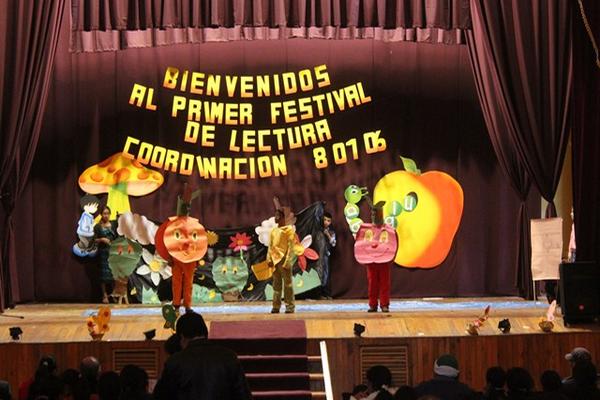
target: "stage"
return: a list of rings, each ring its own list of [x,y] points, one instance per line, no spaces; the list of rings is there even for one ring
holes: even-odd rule
[[[225,303],[196,306],[195,311],[203,315],[208,325],[225,322],[239,322],[272,324],[276,321],[297,321],[305,323],[307,356],[319,358],[319,342],[326,341],[335,398],[362,380],[366,369],[377,362],[392,366],[395,381],[399,383],[415,384],[431,376],[431,367],[437,355],[447,352],[456,354],[461,364],[461,379],[476,388],[483,388],[486,368],[494,365],[527,367],[536,379],[543,370],[553,368],[564,374],[570,373],[563,355],[576,346],[583,346],[600,355],[600,324],[587,324],[565,327],[558,309],[553,332],[544,333],[537,324],[546,313],[547,305],[544,301],[527,301],[517,298],[457,298],[393,299],[389,313],[367,313],[367,301],[349,300],[297,301],[295,314],[270,314],[270,302]],[[172,332],[164,328],[160,306],[139,305],[111,305],[112,315],[110,330],[101,341],[92,341],[86,328],[86,318],[100,306],[95,304],[26,304],[7,311],[0,320],[0,347],[3,360],[15,360],[19,365],[4,363],[0,368],[0,376],[8,377],[13,385],[31,376],[39,356],[46,353],[56,354],[60,368],[75,367],[83,356],[93,354],[100,358],[105,369],[117,369],[127,361],[143,364],[152,377],[156,377],[166,356],[161,344]],[[465,329],[467,324],[480,316],[487,305],[491,306],[490,317],[480,329],[478,336],[470,336]],[[17,325],[24,331],[20,341],[12,341],[7,329]],[[502,334],[498,329],[498,321],[509,318],[512,327],[510,333]],[[354,335],[354,323],[366,327],[361,338]],[[143,332],[156,329],[156,337],[151,341],[145,341]],[[23,316],[24,320],[11,317]]]
[[[446,337],[467,336],[465,326],[480,315],[487,305],[491,306],[490,318],[479,331],[481,336],[502,335],[496,327],[501,319],[509,318],[512,326],[511,334],[544,334],[538,326],[539,318],[545,315],[547,303],[539,301],[527,301],[511,298],[449,298],[393,299],[389,313],[367,313],[367,301],[341,300],[297,301],[296,313],[274,315],[269,313],[271,306],[269,302],[248,302],[209,304],[194,307],[195,311],[201,313],[209,326],[212,321],[266,321],[286,319],[305,320],[308,339],[354,338],[354,323],[363,324],[366,329],[362,336],[366,338]],[[92,304],[26,304],[7,311],[0,322],[3,331],[12,326],[20,326],[24,332],[21,339],[22,343],[53,343],[89,341],[90,337],[87,331],[86,318],[97,310],[100,305]],[[143,331],[156,329],[156,340],[164,340],[170,335],[170,331],[162,328],[163,322],[160,305],[153,306],[137,304],[127,305],[112,304],[111,330],[103,338],[107,341],[144,341]],[[553,333],[588,332],[598,330],[596,326],[565,327],[558,315]],[[0,336],[0,343],[12,342],[8,335]],[[24,316],[21,321],[10,316]]]

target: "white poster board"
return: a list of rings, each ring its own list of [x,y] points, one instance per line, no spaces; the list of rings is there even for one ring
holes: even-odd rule
[[[534,281],[543,280],[559,280],[559,266],[562,256],[563,239],[562,234],[562,218],[548,218],[544,219],[531,219],[531,263],[532,277]]]

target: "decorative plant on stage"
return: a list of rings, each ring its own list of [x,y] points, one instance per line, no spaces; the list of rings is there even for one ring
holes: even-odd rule
[[[489,317],[490,309],[491,305],[488,305],[485,309],[482,315],[477,318],[477,319],[473,321],[468,324],[466,329],[468,334],[473,335],[478,335],[480,327],[486,322]]]
[[[101,340],[105,333],[109,331],[109,324],[111,316],[111,311],[109,307],[101,307],[96,315],[89,316],[87,320],[87,325],[88,331],[93,340]]]
[[[545,317],[541,317],[539,323],[540,324],[538,324],[542,331],[546,332],[550,332],[552,331],[554,327],[554,323],[552,322],[556,319],[555,318],[554,314],[557,306],[556,300],[555,300],[550,304]]]

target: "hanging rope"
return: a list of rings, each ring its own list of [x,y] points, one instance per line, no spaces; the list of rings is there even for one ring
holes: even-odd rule
[[[600,55],[599,50],[597,45],[592,31],[583,6],[582,0],[578,0],[579,7],[581,16],[588,35],[589,37],[595,52],[596,60],[596,64],[600,69]]]

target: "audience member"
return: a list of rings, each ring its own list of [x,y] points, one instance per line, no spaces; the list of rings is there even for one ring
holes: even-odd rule
[[[532,398],[533,380],[530,374],[526,369],[518,367],[508,369],[506,377],[507,387],[508,388],[507,399],[512,400],[524,400]]]
[[[134,365],[127,365],[120,371],[121,400],[146,400],[152,398],[148,392],[148,388],[149,380],[147,372],[143,369]]]
[[[506,383],[506,373],[502,367],[496,366],[489,368],[486,372],[486,386],[482,396],[482,400],[501,400],[506,399],[505,385]]]
[[[414,388],[404,385],[405,386],[400,386],[394,395],[394,399],[397,400],[416,400],[417,398]]]
[[[594,364],[589,360],[580,360],[575,363],[572,372],[572,376],[574,381],[574,385],[570,385],[568,389],[565,386],[565,392],[570,398],[575,399],[597,400],[600,399],[600,391],[597,386],[597,370]]]
[[[75,369],[66,369],[61,375],[61,380],[63,384],[63,389],[62,400],[74,400],[74,389],[78,382],[79,378],[79,372]]]
[[[390,370],[386,367],[382,365],[377,365],[370,367],[366,374],[367,383],[369,395],[364,400],[381,399],[379,400],[386,398],[384,393],[381,398],[377,396],[382,392],[386,392],[393,395],[397,389],[392,387],[391,386],[392,376]]]
[[[201,315],[193,312],[184,315],[179,318],[176,325],[176,332],[181,338],[181,351],[173,355],[166,361],[160,378],[155,387],[154,394],[155,399],[191,398],[199,400],[217,399],[222,400],[243,400],[252,398],[240,363],[235,353],[230,350],[207,341],[208,331],[205,323]]]
[[[573,369],[576,364],[581,361],[592,361],[591,353],[585,348],[581,347],[576,347],[569,353],[565,354],[565,359],[569,362],[571,366],[572,374],[562,380],[564,392],[571,394],[574,390],[576,384],[573,378]]]
[[[34,399],[42,397],[49,399],[58,399],[62,392],[62,382],[57,376],[57,366],[55,358],[50,355],[46,355],[41,358],[33,380],[26,383],[19,388],[19,398]]]
[[[98,381],[101,370],[100,362],[94,356],[87,356],[80,362],[80,377],[74,389],[73,394],[75,400],[88,400],[91,398],[98,398]]]
[[[368,395],[368,386],[363,384],[359,384],[354,387],[352,392],[348,394],[348,399],[353,400],[360,400],[366,398]]]
[[[11,400],[12,398],[11,392],[10,389],[10,385],[5,381],[0,380],[0,400]]]
[[[444,400],[451,400],[476,399],[476,393],[464,383],[459,382],[459,373],[458,362],[454,356],[450,354],[446,354],[439,357],[434,364],[434,377],[430,380],[421,383],[414,389],[418,396],[432,395]]]
[[[98,395],[100,400],[119,400],[121,392],[121,388],[119,379],[119,375],[113,371],[108,371],[101,374],[98,380]]]
[[[542,392],[537,398],[541,400],[568,400],[568,397],[563,393],[562,388],[562,384],[560,376],[556,371],[552,370],[547,370],[542,373],[540,378],[540,382],[542,387]]]
[[[173,334],[166,340],[164,344],[164,348],[168,355],[172,355],[182,350],[181,345],[181,340],[178,334]]]

